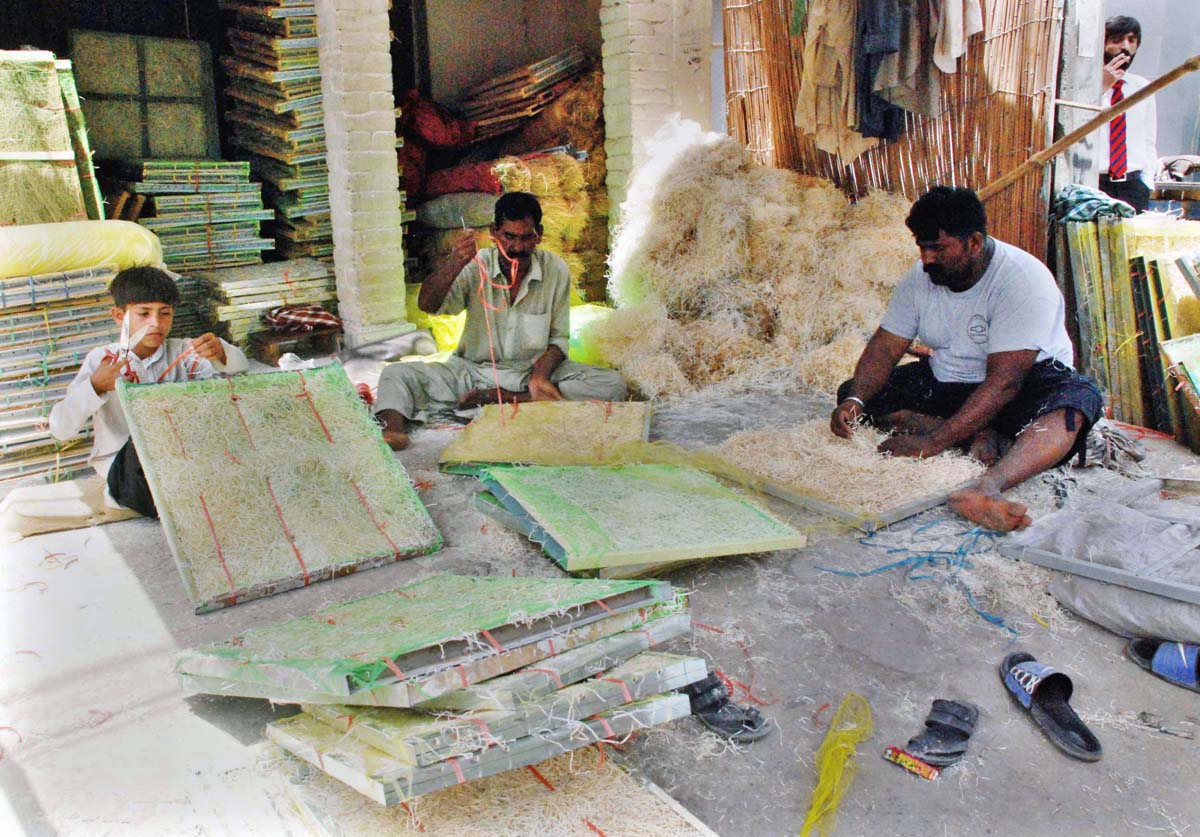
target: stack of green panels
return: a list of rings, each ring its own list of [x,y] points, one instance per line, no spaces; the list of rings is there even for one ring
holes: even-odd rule
[[[145,205],[139,214],[138,222],[154,232],[161,242],[164,260],[168,268],[180,272],[201,268],[215,269],[222,267],[260,263],[262,251],[273,247],[273,241],[260,237],[260,224],[274,215],[262,205],[261,184],[251,183],[249,165],[244,162],[193,160],[145,160],[121,165],[121,172],[127,178],[126,189],[134,194],[146,196]]]
[[[223,2],[221,7],[233,12],[234,25],[227,31],[231,54],[221,59],[230,79],[225,92],[231,104],[226,116],[233,129],[231,142],[246,154],[256,175],[266,183],[265,196],[274,213],[271,228],[277,252],[284,257],[331,257],[333,248],[328,176],[315,7],[309,2],[284,2],[277,5]]]
[[[222,335],[239,346],[247,346],[253,335],[268,331],[262,317],[275,307],[293,304],[318,304],[335,314],[337,302],[336,283],[330,264],[313,258],[295,259],[237,268],[230,268],[194,274],[206,287],[208,313],[214,323],[220,324]]]
[[[89,350],[117,339],[118,328],[111,315],[111,300],[107,291],[116,269],[105,266],[61,273],[0,279],[0,484],[33,476],[65,478],[84,465],[90,453],[91,428],[90,424],[74,439],[61,443],[51,436],[45,422],[54,404],[61,401]]]

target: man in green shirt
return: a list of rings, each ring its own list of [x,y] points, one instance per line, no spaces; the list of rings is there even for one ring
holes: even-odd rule
[[[417,304],[423,312],[450,315],[467,312],[464,332],[454,355],[440,363],[394,363],[382,370],[374,413],[383,426],[384,439],[396,451],[408,445],[404,420],[425,421],[431,412],[476,407],[501,400],[506,403],[551,400],[625,400],[627,387],[620,373],[568,360],[570,279],[566,263],[557,255],[537,249],[542,233],[540,204],[532,194],[515,192],[502,195],[496,203],[492,237],[496,246],[477,252],[472,234],[466,231],[455,241],[451,254],[422,284]]]

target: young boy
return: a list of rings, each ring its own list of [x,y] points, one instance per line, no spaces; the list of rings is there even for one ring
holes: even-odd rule
[[[107,477],[106,502],[131,509],[151,518],[158,515],[123,412],[114,391],[119,376],[136,383],[180,382],[241,373],[249,367],[245,353],[209,332],[191,340],[168,339],[180,294],[174,281],[165,271],[152,267],[135,267],[118,272],[109,289],[115,304],[110,313],[126,335],[135,336],[144,328],[144,336],[124,354],[119,342],[90,350],[63,400],[54,406],[49,417],[50,432],[58,439],[67,440],[77,435],[89,417],[94,417],[94,446],[89,462],[100,476]]]

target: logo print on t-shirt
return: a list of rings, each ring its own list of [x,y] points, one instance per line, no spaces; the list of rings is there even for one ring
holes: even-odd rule
[[[979,314],[975,314],[970,319],[967,326],[967,332],[971,340],[977,344],[986,344],[988,340],[988,324],[985,318]]]

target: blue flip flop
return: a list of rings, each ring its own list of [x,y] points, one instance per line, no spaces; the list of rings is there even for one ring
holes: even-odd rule
[[[1093,762],[1102,758],[1102,745],[1068,703],[1073,691],[1073,683],[1067,675],[1047,665],[1037,662],[1033,656],[1023,652],[1008,654],[1000,666],[999,674],[1010,695],[1024,708],[1028,710],[1033,720],[1053,744],[1069,756],[1084,761]]]
[[[1154,639],[1136,639],[1130,641],[1126,647],[1127,656],[1139,666],[1167,682],[1194,692],[1200,692],[1200,646],[1190,644]]]

